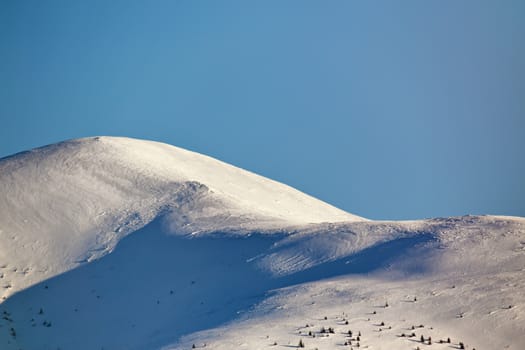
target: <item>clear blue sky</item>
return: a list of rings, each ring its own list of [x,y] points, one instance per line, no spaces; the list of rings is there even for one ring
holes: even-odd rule
[[[419,1],[31,1],[0,1],[0,157],[60,140],[97,135],[120,135],[160,141],[201,152],[288,184],[353,213],[375,219],[405,219],[468,214],[501,214],[525,216],[525,0]]]

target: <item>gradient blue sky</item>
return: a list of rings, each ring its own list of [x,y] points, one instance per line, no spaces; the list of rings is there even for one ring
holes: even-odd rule
[[[484,213],[525,216],[525,1],[518,1],[244,1],[8,1],[0,1],[0,157],[60,140],[97,135],[118,135],[157,140],[204,153],[290,185],[348,211],[373,219],[404,219]]]

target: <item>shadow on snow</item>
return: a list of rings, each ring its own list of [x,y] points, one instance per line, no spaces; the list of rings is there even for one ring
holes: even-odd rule
[[[430,235],[420,235],[379,244],[333,262],[325,263],[289,276],[276,278],[256,267],[249,259],[268,251],[284,235],[266,235],[256,234],[240,237],[217,234],[192,238],[164,234],[160,218],[121,241],[113,253],[31,287],[12,296],[0,306],[0,312],[8,311],[11,321],[3,320],[0,329],[0,347],[10,349],[134,349],[155,348],[175,341],[182,335],[215,327],[238,317],[239,313],[262,300],[270,290],[287,286],[347,274],[366,274],[385,266],[417,245],[432,239]],[[16,332],[16,338],[9,333],[11,326]]]

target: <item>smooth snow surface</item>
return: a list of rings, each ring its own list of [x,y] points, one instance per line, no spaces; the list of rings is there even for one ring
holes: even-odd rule
[[[0,305],[0,349],[138,349],[284,349],[297,348],[301,339],[307,349],[459,349],[461,341],[467,349],[525,349],[525,218],[472,216],[404,222],[373,222],[348,214],[288,187],[201,155],[154,142],[104,137],[63,142],[0,160],[0,274],[4,301]]]

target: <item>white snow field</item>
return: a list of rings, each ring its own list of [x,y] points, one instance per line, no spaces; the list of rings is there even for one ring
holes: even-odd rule
[[[223,349],[298,349],[300,340],[306,349],[460,349],[525,349],[525,217],[470,216],[405,222],[377,222],[349,214],[287,186],[205,156],[160,143],[125,138],[99,137],[67,141],[0,159],[0,284],[1,290],[0,349]]]

